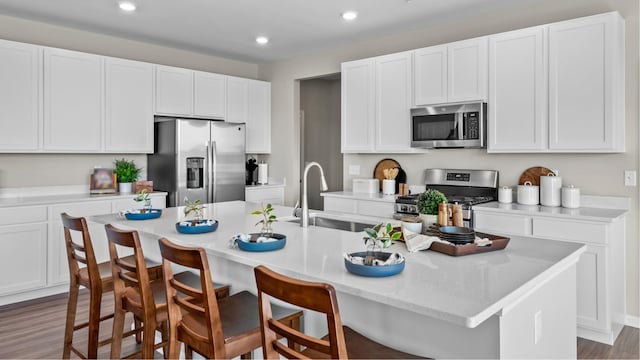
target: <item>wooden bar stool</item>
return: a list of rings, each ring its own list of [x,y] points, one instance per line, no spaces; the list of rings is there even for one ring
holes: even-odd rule
[[[342,324],[337,301],[335,290],[330,284],[304,281],[291,278],[274,272],[264,266],[260,265],[254,269],[258,293],[259,308],[261,324],[263,353],[265,359],[279,359],[280,355],[290,359],[320,358],[343,359],[349,358],[360,359],[415,359],[419,357],[393,349],[373,341]],[[274,319],[269,299],[271,297],[299,307],[325,314],[329,333],[321,339],[310,336],[293,329]],[[298,351],[277,341],[278,337],[284,337],[306,348],[302,351]]]
[[[102,294],[113,290],[112,272],[110,262],[97,263],[94,252],[91,238],[88,229],[85,218],[81,217],[73,217],[65,213],[61,213],[64,230],[66,251],[67,255],[70,275],[70,284],[65,331],[63,354],[63,359],[68,359],[72,351],[81,358],[96,358],[98,347],[111,343],[111,338],[99,342],[99,330],[100,322],[112,318],[114,313],[101,316],[101,308]],[[81,324],[75,324],[79,291],[81,285],[89,289],[89,321]],[[88,345],[86,354],[73,346],[73,331],[88,327]],[[161,265],[147,260],[146,265],[152,277],[161,277]],[[82,244],[73,241],[73,233],[82,235]],[[80,263],[87,266],[81,267]]]
[[[139,355],[144,359],[153,358],[155,350],[164,346],[167,354],[168,337],[166,293],[162,277],[152,279],[146,271],[137,271],[144,266],[144,258],[137,231],[120,230],[109,224],[105,226],[109,244],[109,249],[113,278],[113,285],[115,304],[112,341],[111,346],[111,358],[120,358],[125,315],[129,312],[142,322],[142,350],[126,357]],[[191,286],[199,286],[201,278],[190,272],[182,272],[175,275],[177,279]],[[210,283],[210,286],[214,287],[216,296],[223,297],[228,295],[230,286]],[[133,250],[134,256],[125,258],[120,258],[116,245]],[[162,335],[162,342],[155,344],[155,333],[158,329]]]
[[[245,290],[218,301],[212,295],[211,274],[205,250],[201,248],[189,248],[173,244],[165,238],[160,238],[159,243],[163,261],[164,278],[168,300],[170,335],[168,359],[176,359],[180,353],[180,342],[185,344],[185,356],[190,360],[193,350],[207,358],[224,359],[236,357],[240,355],[244,358],[250,358],[252,350],[261,346],[260,321],[257,310],[258,298]],[[280,306],[271,306],[274,318],[292,328],[299,329],[302,312],[298,310],[285,308]],[[171,270],[172,263],[200,271],[200,281],[198,288],[181,281]]]

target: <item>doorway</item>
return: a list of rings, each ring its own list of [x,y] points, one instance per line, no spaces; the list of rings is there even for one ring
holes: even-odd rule
[[[340,73],[311,79],[300,80],[300,135],[301,140],[300,149],[301,153],[300,176],[302,181],[305,166],[308,162],[317,161],[323,168],[329,191],[343,191],[343,155],[341,151],[341,82]],[[308,178],[308,204],[310,209],[324,210],[323,199],[320,195],[320,177],[317,169],[311,169]]]

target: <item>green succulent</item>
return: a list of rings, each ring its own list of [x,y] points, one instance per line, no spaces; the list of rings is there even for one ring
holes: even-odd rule
[[[141,169],[136,167],[133,160],[129,161],[124,159],[119,160],[115,160],[115,167],[114,171],[117,177],[117,181],[120,183],[127,183],[134,182],[138,179]]]
[[[433,189],[427,189],[424,193],[420,194],[418,198],[418,211],[420,214],[437,215],[438,213],[438,204],[447,202],[446,196],[441,192],[437,190]]]

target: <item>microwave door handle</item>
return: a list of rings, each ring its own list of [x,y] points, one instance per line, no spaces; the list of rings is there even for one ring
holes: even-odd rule
[[[463,113],[459,112],[458,111],[455,115],[457,138],[458,140],[462,140],[464,139],[463,130]]]

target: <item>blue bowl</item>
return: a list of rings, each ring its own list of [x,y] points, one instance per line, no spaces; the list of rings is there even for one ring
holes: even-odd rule
[[[143,213],[134,213],[126,212],[125,215],[126,219],[131,220],[145,220],[158,218],[160,217],[162,213],[162,209],[149,209],[147,212]]]
[[[190,225],[182,225],[178,221],[175,226],[177,231],[184,234],[198,234],[212,232],[216,230],[218,226],[219,222],[217,220],[213,220],[212,224],[204,225],[200,225],[194,226]]]
[[[263,234],[253,234],[249,234],[250,238],[250,241],[237,240],[238,247],[243,251],[256,252],[262,252],[278,250],[284,247],[286,243],[286,235],[273,233],[270,237],[277,239],[276,241],[264,242],[256,242],[254,241]]]
[[[360,276],[371,277],[383,277],[392,276],[401,273],[404,269],[406,260],[397,264],[381,266],[365,265],[354,264],[345,258],[344,263],[346,268],[349,272]],[[385,252],[379,252],[377,258],[384,261],[391,255],[391,253]],[[368,252],[357,252],[349,254],[352,256],[365,257]]]

